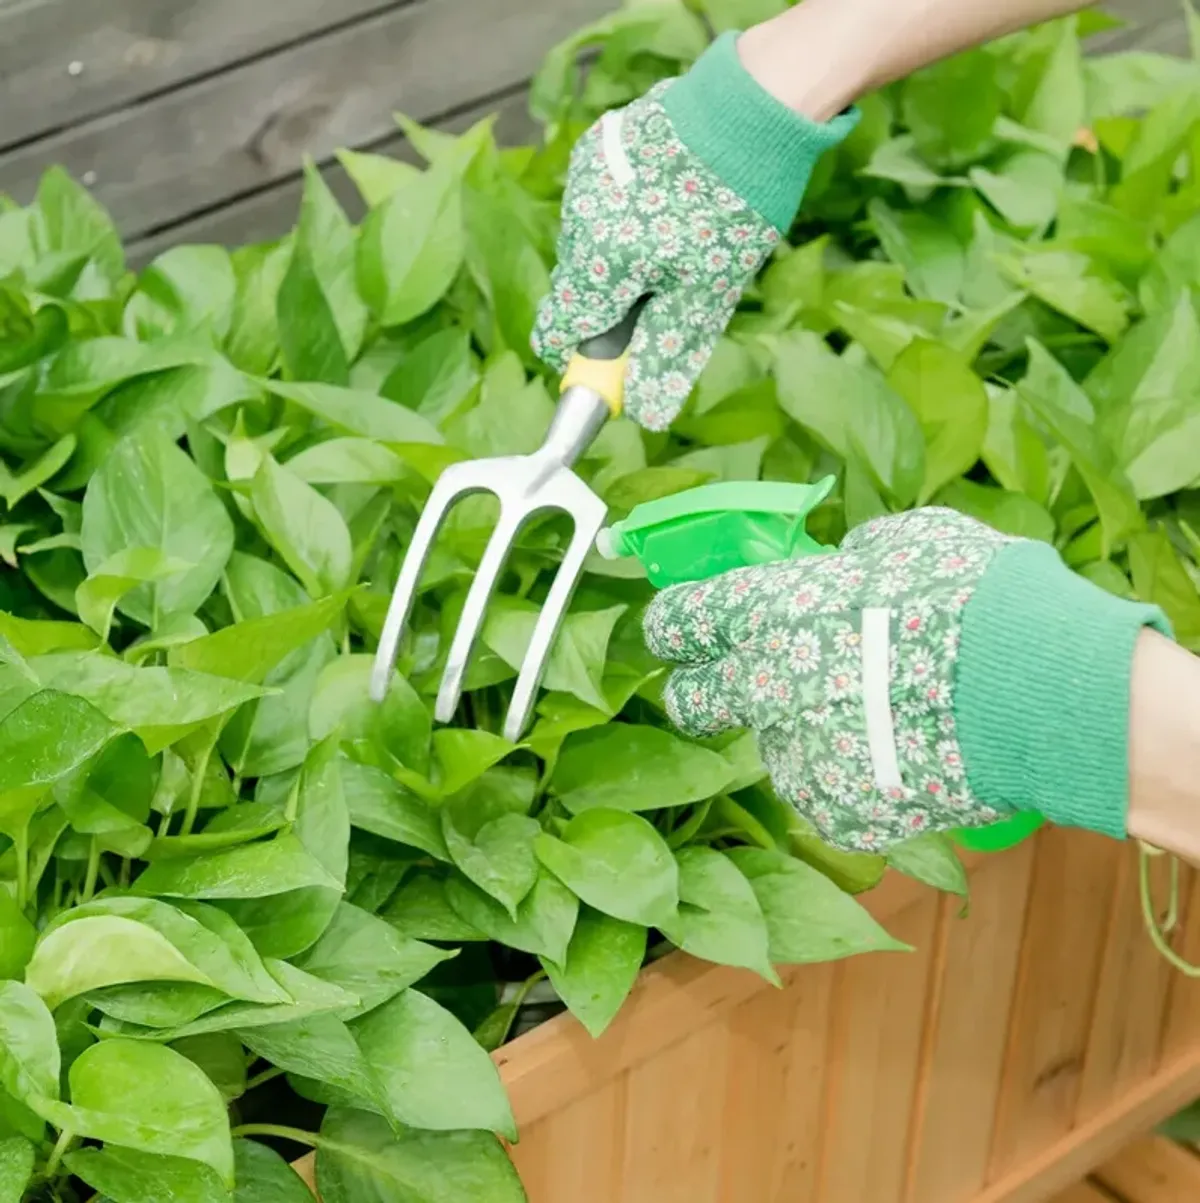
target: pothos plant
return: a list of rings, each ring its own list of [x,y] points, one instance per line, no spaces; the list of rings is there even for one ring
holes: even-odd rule
[[[300,1203],[307,1191],[280,1155],[312,1144],[325,1203],[519,1201],[524,1193],[497,1137],[518,1135],[489,1051],[506,1040],[532,988],[547,989],[596,1035],[614,1018],[647,957],[669,945],[776,980],[776,966],[901,948],[858,903],[889,861],[830,850],[773,794],[749,735],[689,741],[669,729],[638,623],[650,592],[637,567],[593,558],[551,659],[533,728],[518,746],[497,734],[511,684],[565,534],[552,518],[524,530],[493,607],[456,724],[434,730],[429,697],[495,514],[477,497],[456,508],[427,575],[400,668],[383,705],[368,701],[367,680],[389,594],[421,503],[442,467],[462,457],[532,451],[551,417],[553,385],[527,348],[534,307],[546,288],[566,155],[594,115],[688,65],[716,28],[767,14],[772,0],[634,4],[554,51],[533,88],[544,144],[502,151],[485,122],[458,139],[404,122],[427,167],[346,151],[366,215],[355,225],[310,168],[296,228],[279,242],[247,247],[179,246],[134,275],[106,213],[60,170],[48,172],[33,204],[0,209],[0,714],[0,1201]],[[1200,275],[1200,73],[1193,63],[1140,54],[1085,60],[1080,39],[1104,20],[1085,14],[942,64],[865,101],[862,126],[824,165],[792,239],[765,269],[670,436],[611,424],[581,467],[614,512],[712,479],[839,479],[814,521],[825,543],[871,515],[935,500],[1056,546],[1094,582],[1162,603],[1186,644],[1199,643],[1200,330],[1192,294]],[[966,892],[951,843],[927,836],[892,851],[891,865],[943,889]]]

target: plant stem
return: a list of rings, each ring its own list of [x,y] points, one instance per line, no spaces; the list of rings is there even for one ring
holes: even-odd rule
[[[201,796],[207,772],[208,763],[216,741],[214,737],[205,748],[202,754],[198,757],[191,784],[187,806],[180,834],[185,836],[191,833],[197,816]]]
[[[46,1179],[50,1179],[57,1173],[62,1157],[76,1137],[70,1129],[63,1129],[60,1133],[46,1164],[43,1175]]]
[[[97,838],[92,836],[90,843],[86,870],[82,894],[82,901],[86,902],[91,900],[95,892],[100,863],[100,848]]]
[[[277,1067],[272,1066],[249,1078],[246,1083],[244,1091],[248,1092],[258,1087],[283,1075],[285,1071]]]
[[[126,888],[130,885],[131,871],[131,860],[127,857],[121,858],[118,882],[120,888]]]
[[[29,881],[29,849],[28,828],[27,824],[22,824],[14,837],[14,849],[16,860],[16,901],[19,909],[24,909],[28,901]]]
[[[252,1123],[234,1127],[231,1131],[232,1137],[270,1136],[295,1142],[316,1148],[321,1144],[320,1136],[315,1133],[281,1125]]]

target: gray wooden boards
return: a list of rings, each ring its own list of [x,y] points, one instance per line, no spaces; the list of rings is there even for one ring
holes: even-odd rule
[[[0,156],[0,187],[22,201],[29,199],[45,166],[57,162],[88,183],[128,239],[148,234],[231,198],[258,190],[297,171],[306,152],[321,161],[338,148],[379,140],[395,129],[391,113],[399,110],[419,120],[447,114],[527,81],[550,46],[613,6],[609,0],[420,0],[367,18],[37,140]],[[193,0],[194,8],[224,7],[224,0]],[[106,6],[111,0],[83,0],[88,5]],[[247,7],[267,0],[242,0]]]

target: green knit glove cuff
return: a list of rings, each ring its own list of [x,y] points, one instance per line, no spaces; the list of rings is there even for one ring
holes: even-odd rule
[[[1131,673],[1135,643],[1144,626],[1171,635],[1169,622],[1157,607],[1121,600],[1073,573],[1049,545],[1020,541],[1003,548],[980,580],[964,614],[954,693],[957,730],[972,793],[994,805],[1037,811],[1059,825],[1087,828],[1122,840],[1126,834]]]
[[[737,50],[737,32],[729,32],[718,38],[693,67],[666,91],[662,103],[680,139],[728,187],[784,234],[794,219],[816,162],[825,151],[841,143],[857,125],[860,113],[854,108],[825,123],[816,123],[784,105],[764,89],[742,65]]]

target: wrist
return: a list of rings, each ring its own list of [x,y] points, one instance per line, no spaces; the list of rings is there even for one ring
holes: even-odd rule
[[[827,121],[815,121],[783,103],[752,76],[739,57],[737,35],[730,33],[719,38],[690,70],[664,92],[662,104],[679,138],[725,185],[782,233],[786,231],[793,221],[814,166],[823,153],[843,141],[858,121],[857,112],[842,113]]]
[[[1037,811],[1059,825],[1082,827],[1117,838],[1126,836],[1130,793],[1130,701],[1135,648],[1147,626],[1169,634],[1167,620],[1158,608],[1118,599],[1071,572],[1050,546],[1021,540],[1004,548],[981,578],[963,613],[961,645],[955,670],[954,707],[958,734],[971,790],[981,801],[999,808]]]

